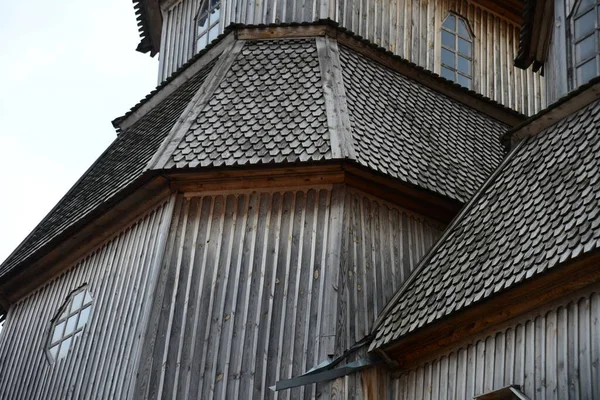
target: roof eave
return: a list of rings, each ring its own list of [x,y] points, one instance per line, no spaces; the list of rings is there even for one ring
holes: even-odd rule
[[[447,350],[455,347],[457,343],[470,342],[479,335],[492,333],[507,324],[516,323],[515,319],[531,312],[536,312],[542,307],[551,305],[567,296],[572,296],[581,290],[600,283],[600,269],[596,268],[600,261],[600,248],[567,261],[508,289],[500,291],[484,300],[460,311],[448,315],[431,324],[418,328],[414,331],[385,344],[371,349],[371,351],[382,351],[396,363],[400,369],[410,368]]]
[[[143,53],[149,53],[153,57],[159,52],[160,46],[162,26],[162,14],[158,0],[134,0],[134,8],[140,36],[140,41],[136,49],[136,51]]]
[[[534,72],[541,70],[543,74],[543,66],[547,59],[552,32],[554,9],[554,1],[546,1],[540,2],[536,0],[527,0],[523,12],[523,23],[521,27],[518,52],[514,62],[515,67],[523,69],[527,69],[533,65]]]

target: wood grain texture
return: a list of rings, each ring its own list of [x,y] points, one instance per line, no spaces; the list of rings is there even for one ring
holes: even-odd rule
[[[537,310],[519,319],[514,320],[495,330],[476,337],[449,350],[441,352],[429,360],[408,370],[395,374],[390,370],[377,369],[360,372],[363,388],[363,398],[369,398],[373,387],[387,387],[390,391],[385,398],[400,400],[419,400],[466,399],[514,384],[520,385],[523,392],[532,399],[571,399],[596,398],[600,393],[600,379],[598,365],[600,358],[599,336],[600,304],[600,287],[596,284],[575,295]]]
[[[0,398],[11,399],[118,398],[127,398],[130,382],[133,377],[135,359],[132,355],[141,343],[138,336],[143,319],[142,311],[144,302],[151,291],[149,277],[151,268],[159,255],[157,241],[162,224],[166,221],[167,213],[164,205],[160,205],[149,213],[114,235],[46,284],[11,306],[7,318],[5,329],[0,338]],[[44,350],[48,339],[51,319],[63,304],[71,291],[86,283],[93,297],[92,314],[81,335],[71,347],[68,356],[51,365]]]
[[[525,71],[514,68],[513,62],[518,44],[520,28],[511,10],[514,6],[498,6],[499,2],[487,1],[445,0],[441,1],[413,0],[322,0],[316,3],[299,0],[288,2],[280,0],[223,0],[221,14],[221,29],[233,23],[253,25],[295,22],[310,22],[327,18],[335,21],[345,28],[386,49],[416,64],[439,74],[440,70],[440,25],[450,11],[467,19],[474,32],[474,63],[473,90],[527,115],[532,115],[546,105],[544,77],[529,70]],[[165,19],[160,54],[159,81],[164,80],[195,53],[195,29],[193,18],[199,5],[200,0],[182,0],[165,11]],[[306,26],[309,35],[322,34],[316,30]],[[278,30],[273,28],[273,37],[277,37]]]
[[[441,225],[342,184],[322,186],[187,194],[179,197],[172,224],[154,305],[148,335],[143,347],[142,364],[134,398],[186,398],[193,395],[203,399],[252,398],[306,398],[338,396],[349,399],[360,391],[360,378],[297,388],[275,394],[267,388],[279,380],[298,376],[333,354],[339,354],[367,334],[376,315],[410,271],[413,262],[419,259],[439,235]]]

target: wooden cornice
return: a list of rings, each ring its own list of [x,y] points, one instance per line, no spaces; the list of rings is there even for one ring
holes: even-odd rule
[[[512,288],[501,292],[480,303],[471,306],[463,311],[457,312],[408,335],[392,345],[382,349],[388,357],[398,363],[398,368],[402,370],[409,369],[434,356],[454,347],[458,343],[464,342],[482,332],[495,328],[501,329],[503,323],[550,303],[590,285],[600,282],[600,250],[595,250],[576,259],[553,268]]]
[[[292,187],[311,187],[336,184],[347,184],[409,210],[445,224],[453,218],[461,207],[460,203],[428,191],[370,171],[349,161],[329,161],[313,164],[268,165],[234,168],[204,168],[195,170],[153,171],[132,190],[103,211],[85,218],[74,227],[67,230],[37,259],[24,263],[16,273],[5,278],[0,285],[0,300],[8,304],[13,303],[74,264],[121,230],[164,201],[173,193],[194,193],[256,189],[276,189]]]

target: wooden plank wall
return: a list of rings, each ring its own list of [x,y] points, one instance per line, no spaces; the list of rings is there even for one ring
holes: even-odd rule
[[[196,46],[195,42],[196,26],[195,19],[198,8],[203,1],[201,0],[183,0],[178,2],[167,10],[163,10],[163,24],[161,40],[161,45],[159,53],[159,64],[158,83],[162,82],[180,67],[196,53]]]
[[[403,374],[396,380],[386,373],[364,375],[363,379],[388,383],[386,393],[387,398],[419,400],[466,399],[512,384],[518,384],[531,399],[600,399],[600,293],[597,284],[595,289],[579,298],[523,320],[448,353]]]
[[[135,398],[162,398],[243,399],[331,397],[331,385],[309,386],[274,394],[267,388],[278,380],[300,375],[336,351],[335,335],[340,331],[348,331],[347,344],[365,333],[375,315],[409,271],[408,263],[416,260],[440,233],[411,214],[356,192],[349,193],[340,185],[321,187],[238,193],[189,194],[180,198],[176,206],[159,287],[155,297],[154,313],[145,342]],[[345,249],[355,249],[355,254],[346,259]],[[350,324],[342,329],[337,324]],[[340,290],[344,298],[338,301]]]
[[[254,24],[310,21],[327,18],[337,21],[342,26],[423,67],[439,74],[440,36],[441,24],[450,10],[466,17],[474,30],[474,90],[509,107],[529,115],[533,114],[546,105],[545,80],[539,74],[513,67],[513,61],[518,51],[519,27],[504,18],[491,13],[474,2],[465,0],[385,0],[381,1],[355,0],[223,0],[222,28],[232,23]],[[194,26],[184,19],[192,17],[199,4],[199,0],[183,0],[164,13],[163,38],[161,45],[159,80],[164,79],[191,56],[194,51],[190,44],[193,40]]]
[[[0,399],[67,399],[108,398],[125,399],[127,395],[138,348],[143,316],[141,311],[148,295],[150,270],[157,255],[157,240],[162,222],[167,214],[165,205],[159,207],[118,234],[63,273],[11,307],[0,339]],[[45,348],[52,319],[72,291],[86,283],[93,297],[92,314],[81,336],[75,341],[68,356],[51,365],[46,357]]]
[[[551,104],[568,93],[570,87],[574,86],[572,79],[568,74],[568,60],[572,50],[568,47],[566,37],[567,16],[570,12],[570,7],[565,0],[554,0],[555,4],[554,9],[555,13],[554,18],[554,23],[552,31],[552,37],[549,48],[548,60],[544,66],[546,78],[548,82],[552,82],[552,85],[547,85],[547,103]]]

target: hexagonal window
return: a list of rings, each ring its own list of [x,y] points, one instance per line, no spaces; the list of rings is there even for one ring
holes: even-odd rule
[[[93,298],[86,286],[73,291],[53,319],[46,348],[48,357],[52,363],[67,356],[76,339],[81,335],[91,315]]]

